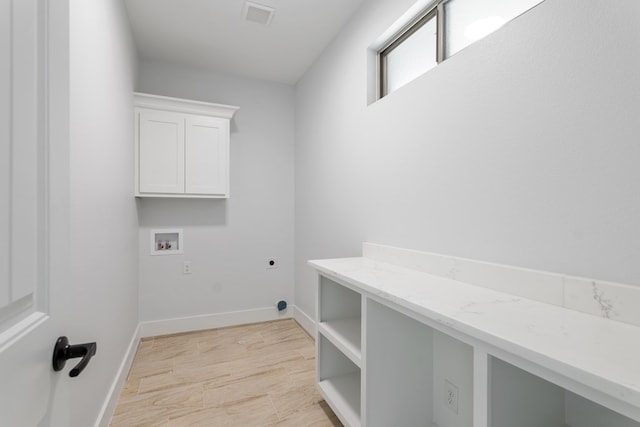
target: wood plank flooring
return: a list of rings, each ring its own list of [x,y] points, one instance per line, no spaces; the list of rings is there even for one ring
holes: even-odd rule
[[[114,427],[127,426],[269,426],[313,427],[342,425],[315,388],[315,343],[294,320],[286,320],[152,338],[140,343],[129,375],[120,397],[110,425]]]

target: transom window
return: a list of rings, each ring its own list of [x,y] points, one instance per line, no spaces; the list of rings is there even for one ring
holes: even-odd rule
[[[543,1],[538,0],[450,0],[420,0],[368,49],[376,56],[375,100],[370,91],[369,103],[383,97],[410,82],[469,45],[495,31],[503,25]]]
[[[387,47],[380,51],[380,69],[381,97],[399,88],[437,65],[437,13],[435,8],[412,25]]]

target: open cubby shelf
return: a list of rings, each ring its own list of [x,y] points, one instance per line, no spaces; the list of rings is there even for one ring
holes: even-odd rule
[[[318,326],[320,332],[335,345],[351,360],[360,367],[361,359],[360,341],[361,337],[361,324],[360,319],[353,318],[321,322]]]
[[[318,387],[331,407],[340,409],[335,412],[345,425],[360,426],[361,410],[361,370],[339,349],[328,339],[320,334],[317,341],[318,351]]]

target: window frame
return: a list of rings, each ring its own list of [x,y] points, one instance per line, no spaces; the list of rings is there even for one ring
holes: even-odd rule
[[[436,63],[439,64],[444,60],[444,22],[444,3],[448,0],[438,0],[427,7],[412,20],[408,24],[377,51],[377,69],[378,81],[377,88],[378,94],[377,99],[380,99],[389,94],[387,80],[387,64],[386,60],[389,53],[399,46],[412,35],[432,19],[436,19]]]

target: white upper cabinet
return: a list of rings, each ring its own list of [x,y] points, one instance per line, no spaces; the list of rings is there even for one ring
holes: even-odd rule
[[[135,113],[136,131],[135,139],[136,169],[135,178],[136,182],[135,195],[139,197],[223,198],[229,197],[229,155],[230,121],[238,107],[137,93],[135,93]]]

